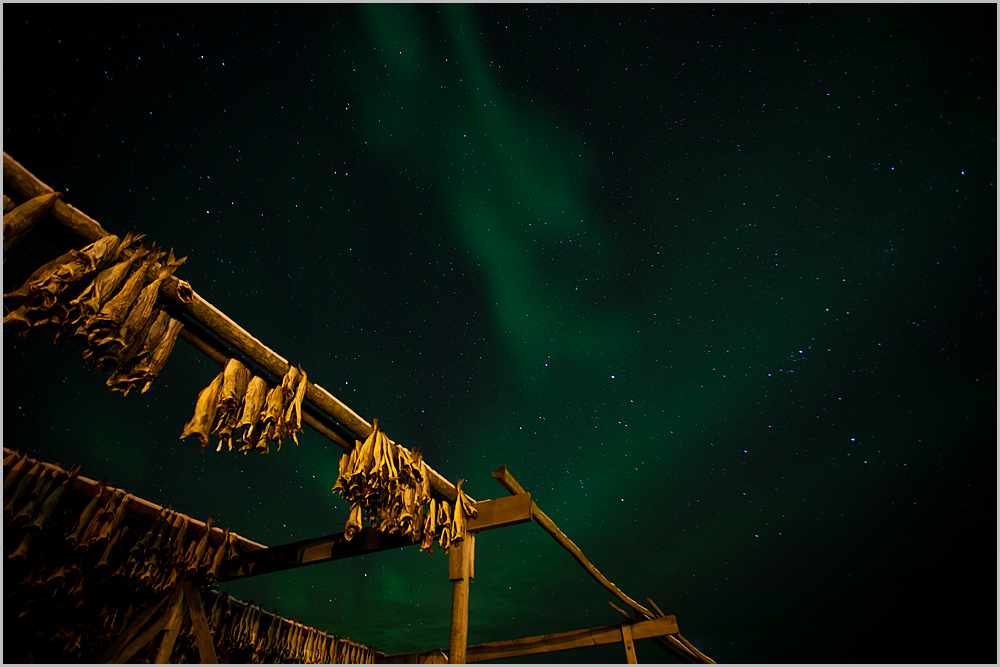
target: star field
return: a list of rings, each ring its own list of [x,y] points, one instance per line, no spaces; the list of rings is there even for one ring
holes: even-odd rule
[[[129,6],[110,13],[80,6],[7,5],[5,19],[4,150],[114,234],[134,230],[189,259],[178,271],[202,296],[398,442],[422,449],[429,464],[479,500],[506,494],[489,474],[502,463],[604,574],[639,602],[650,595],[693,644],[718,662],[989,662],[991,627],[970,611],[994,568],[996,351],[996,5],[927,6],[485,5]],[[312,431],[265,458],[199,452],[195,439],[177,440],[200,391],[219,369],[182,343],[147,394],[123,398],[106,390],[103,379],[40,331],[22,340],[4,331],[4,438],[41,459],[83,464],[83,473],[273,546],[342,530],[348,506],[331,494],[341,450]],[[451,590],[445,555],[402,550],[234,582],[230,592],[393,654],[447,646]],[[618,623],[605,594],[541,529],[525,524],[480,536],[470,602],[470,644]],[[60,250],[37,232],[3,265],[5,293]],[[557,662],[621,662],[620,645],[541,656]],[[639,662],[671,660],[649,641],[639,641]]]

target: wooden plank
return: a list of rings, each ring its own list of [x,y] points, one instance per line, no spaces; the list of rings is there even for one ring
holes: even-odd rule
[[[381,533],[373,528],[365,527],[349,542],[342,533],[309,539],[256,551],[244,552],[239,562],[233,564],[219,576],[219,582],[259,575],[334,560],[368,554],[390,549],[407,547],[415,545],[409,537],[395,536]],[[473,533],[530,521],[531,504],[530,493],[473,503],[478,515],[469,521],[468,532]]]
[[[469,646],[466,650],[466,662],[470,663],[566,650],[621,642],[623,638],[620,624],[594,628]],[[650,638],[673,634],[678,632],[675,615],[637,622],[630,625],[633,640]],[[406,664],[421,663],[436,651],[394,655],[379,659],[379,663]]]
[[[470,580],[472,575],[475,539],[475,534],[469,532],[462,541],[451,546],[449,565],[449,576],[453,583],[453,594],[448,656],[448,664],[465,664],[468,633],[468,613]]]
[[[201,595],[191,582],[189,577],[185,577],[182,582],[185,597],[192,621],[196,643],[199,653],[199,660],[201,664],[218,664],[218,659],[216,653],[211,631],[208,626]]]
[[[584,555],[577,545],[564,534],[547,515],[538,508],[536,504],[532,501],[531,510],[533,520],[548,533],[576,559],[591,576],[620,600],[641,614],[649,620],[656,616],[649,610],[626,595],[600,572]],[[526,492],[507,470],[505,465],[501,465],[497,470],[492,473],[493,477],[512,494],[520,494]]]
[[[175,587],[175,594],[171,601],[171,605],[165,615],[167,619],[164,637],[154,660],[155,664],[169,664],[176,640],[179,635],[184,617],[186,604],[183,594],[182,582],[178,582]],[[181,576],[186,578],[186,574]]]
[[[107,663],[112,662],[114,657],[121,653],[123,648],[129,644],[133,639],[149,621],[160,607],[171,597],[169,593],[165,593],[157,603],[149,606],[133,621],[129,627],[124,629],[118,638],[99,660],[98,663]]]
[[[532,509],[531,494],[524,493],[516,495],[477,502],[472,505],[476,511],[476,517],[468,521],[468,532],[479,532],[526,522],[532,520]]]
[[[119,664],[126,663],[139,651],[152,641],[160,631],[162,631],[171,619],[174,608],[182,602],[182,589],[177,585],[170,595],[170,601],[166,612],[159,617],[149,628],[133,641],[120,653],[109,660],[109,662]]]
[[[627,662],[629,664],[637,664],[637,661],[630,623],[623,623],[621,626],[621,633],[625,650]]]
[[[220,573],[219,582],[259,575],[332,560],[367,554],[390,549],[407,547],[414,544],[410,537],[395,536],[380,532],[370,527],[364,527],[349,542],[342,533],[311,539],[242,554],[239,561]]]

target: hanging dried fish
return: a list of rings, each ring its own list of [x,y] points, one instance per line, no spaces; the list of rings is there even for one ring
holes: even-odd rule
[[[259,427],[261,414],[265,405],[268,391],[266,381],[259,376],[255,376],[249,381],[239,422],[236,428],[245,428],[241,441],[245,444],[240,450],[245,452],[254,448],[260,435]]]
[[[36,461],[27,474],[21,480],[5,504],[3,510],[5,518],[9,518],[13,515],[14,511],[19,505],[19,501],[22,495],[26,493],[31,486],[38,481],[38,477],[42,470],[41,464]]]
[[[351,507],[349,518],[345,528],[345,532],[344,536],[349,542],[362,527],[362,509],[360,504],[353,504]]]
[[[302,413],[302,406],[307,386],[307,375],[300,367],[290,367],[283,379],[282,386],[286,401],[284,413],[282,416],[280,437],[292,437],[296,445],[298,445],[297,434],[301,429]]]
[[[154,308],[157,301],[160,284],[169,277],[187,258],[175,259],[172,248],[167,260],[161,264],[155,278],[142,288],[119,328],[99,343],[103,350],[103,355],[98,365],[105,368],[116,368],[121,364],[127,362],[134,353],[128,354],[130,348],[134,349],[137,344],[141,346],[142,339],[138,333],[148,329],[158,312]],[[144,261],[143,267],[137,274],[145,270],[152,270],[152,263],[157,254],[152,253]],[[100,320],[100,313],[95,321],[95,328]],[[104,314],[104,307],[100,312]]]
[[[475,518],[479,511],[469,502],[461,487],[464,480],[460,479],[456,484],[457,496],[453,514],[451,541],[454,543],[464,540],[467,531],[468,519]]]
[[[11,300],[8,307],[21,306],[17,310],[5,316],[3,322],[14,320],[25,322],[32,326],[33,317],[15,316],[15,312],[26,309],[25,313],[51,309],[57,298],[70,287],[102,270],[107,264],[114,260],[114,253],[118,250],[119,238],[110,234],[79,250],[74,249],[52,260],[33,272],[21,287],[11,293],[5,294],[3,298]]]
[[[130,249],[133,242],[139,239],[130,233],[123,238],[115,249],[109,253],[113,263],[98,274],[77,297],[69,301],[62,328],[71,338],[86,339],[90,321],[119,290],[140,260],[149,252],[145,245],[134,251]]]
[[[141,387],[141,393],[145,393],[164,366],[184,325],[161,310],[159,315],[146,335],[141,350],[136,356],[131,367],[119,375],[113,374],[108,383],[114,391],[123,391],[126,395],[131,389]]]
[[[103,480],[99,483],[97,495],[88,504],[80,516],[73,531],[66,537],[71,546],[75,546],[81,538],[86,528],[100,505],[105,485],[105,481]]]
[[[221,437],[216,451],[220,451],[224,443],[228,445],[228,451],[232,451],[232,432],[237,427],[240,413],[252,374],[250,370],[237,359],[229,359],[223,372],[223,384],[218,400],[218,405],[216,418],[217,426],[216,431]]]
[[[215,421],[218,395],[221,390],[224,377],[224,373],[220,372],[207,387],[200,392],[197,399],[194,416],[185,426],[179,439],[183,439],[191,435],[197,435],[201,443],[202,452],[208,448],[210,432]]]

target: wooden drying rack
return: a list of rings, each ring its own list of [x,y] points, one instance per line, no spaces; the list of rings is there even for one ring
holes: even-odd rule
[[[650,598],[646,598],[655,612],[628,597],[593,566],[580,550],[534,502],[503,465],[492,475],[512,495],[474,503],[479,515],[469,523],[467,539],[452,545],[449,556],[449,578],[454,585],[448,653],[443,650],[388,656],[379,661],[393,663],[464,663],[543,653],[601,644],[623,642],[628,663],[636,662],[633,640],[648,637],[680,661],[715,663],[680,636],[675,617],[664,615]],[[566,549],[595,580],[635,613],[634,618],[610,601],[609,605],[628,620],[618,625],[471,646],[467,646],[469,582],[474,576],[474,547],[477,532],[533,521]],[[279,382],[290,369],[288,361],[270,349],[174,275],[162,282],[159,292],[186,320],[179,337],[224,367],[230,357],[242,355]],[[409,538],[401,538],[366,527],[348,542],[341,533],[268,548],[245,539],[241,545],[244,551],[239,562],[221,575],[219,581],[257,575],[414,544]],[[374,427],[320,385],[307,382],[302,421],[349,453],[353,448],[352,440],[365,440]],[[110,235],[98,222],[64,201],[58,193],[47,205],[53,219],[89,243]],[[4,184],[24,201],[55,191],[3,152]],[[428,465],[431,490],[453,503],[457,497],[456,486]],[[14,248],[30,231],[34,221],[16,230],[9,230],[5,214],[4,251]]]

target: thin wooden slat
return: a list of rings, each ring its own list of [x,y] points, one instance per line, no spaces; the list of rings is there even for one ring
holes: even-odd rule
[[[185,577],[182,583],[195,634],[195,639],[199,654],[200,664],[219,664],[211,632],[208,626],[201,595],[193,585],[188,577]]]
[[[592,577],[624,603],[634,609],[648,619],[652,619],[655,615],[646,608],[626,595],[600,572],[584,555],[577,545],[564,534],[547,515],[538,508],[536,504],[532,501],[532,518],[577,560]],[[504,464],[492,473],[493,477],[512,494],[518,494],[526,492],[513,477]]]
[[[630,623],[623,623],[621,626],[621,633],[625,650],[627,662],[629,664],[637,664],[637,661]]]

